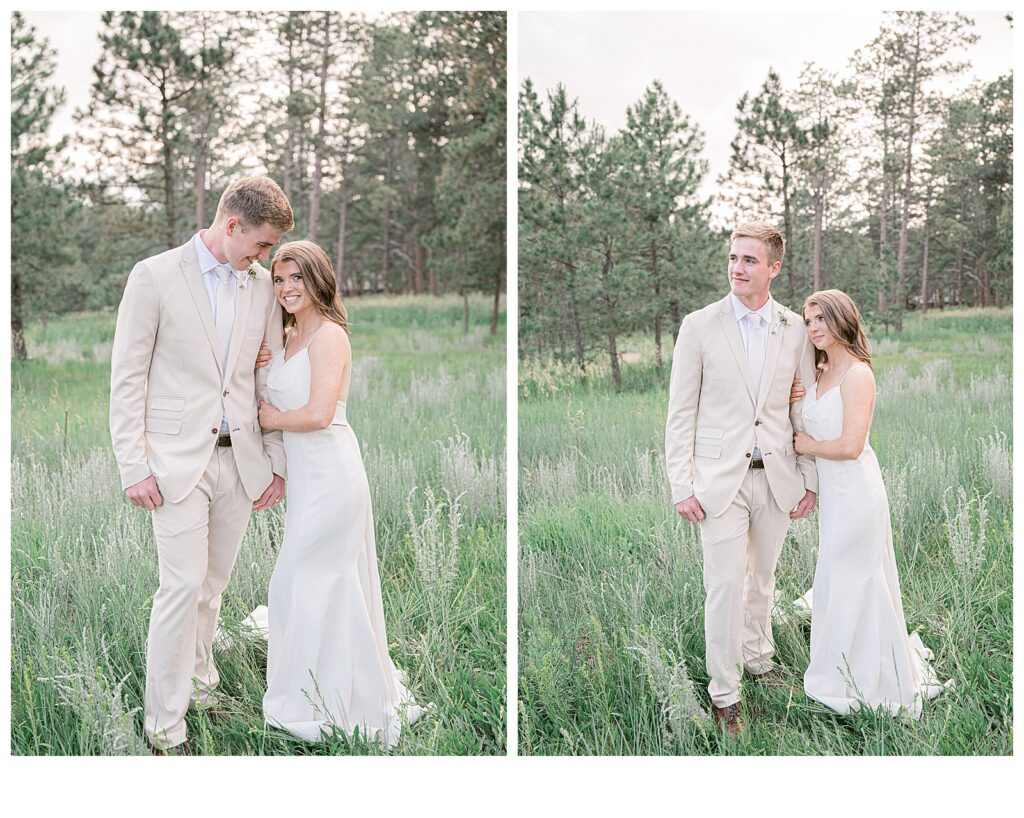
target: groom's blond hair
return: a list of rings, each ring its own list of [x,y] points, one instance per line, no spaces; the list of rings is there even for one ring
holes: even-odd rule
[[[237,179],[230,184],[224,192],[219,202],[215,221],[221,224],[228,216],[233,215],[240,219],[246,228],[257,227],[266,223],[283,232],[289,232],[294,226],[293,212],[288,199],[280,187],[267,176],[253,176]]]
[[[785,251],[785,241],[780,232],[772,225],[762,222],[749,222],[740,225],[731,233],[730,243],[739,237],[747,237],[760,240],[765,244],[768,263],[769,267],[783,260]]]

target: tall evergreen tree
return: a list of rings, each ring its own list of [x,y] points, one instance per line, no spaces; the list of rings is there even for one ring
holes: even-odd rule
[[[791,108],[779,76],[773,69],[769,69],[768,76],[757,95],[744,93],[737,105],[737,134],[731,144],[730,169],[733,184],[746,182],[755,197],[761,197],[761,206],[781,210],[786,247],[792,247],[793,233],[792,202],[793,189],[792,170],[801,160],[808,149],[810,141],[808,133],[800,124],[798,114]],[[794,262],[786,260],[787,291],[790,302],[795,298]]]
[[[901,328],[907,281],[907,256],[912,205],[915,194],[915,168],[920,147],[920,134],[929,117],[933,117],[937,110],[935,97],[927,92],[927,84],[936,78],[960,72],[965,66],[952,60],[951,55],[975,41],[977,37],[971,30],[974,22],[960,13],[892,12],[887,14],[882,30],[868,48],[879,54],[891,72],[883,96],[888,106],[885,115],[895,117],[898,130],[901,176],[898,206],[899,218],[894,297],[899,306],[894,318],[897,330]]]
[[[53,116],[64,100],[64,90],[52,84],[56,53],[19,12],[13,12],[11,20],[11,337],[13,358],[24,360],[28,357],[24,334],[26,310],[31,303],[44,301],[53,288],[53,268],[68,261],[72,254],[67,244],[66,220],[72,206],[55,168],[55,156],[63,143],[52,144],[47,134]]]
[[[646,273],[650,288],[643,300],[649,307],[655,342],[655,359],[658,378],[662,376],[662,333],[676,279],[670,252],[674,221],[691,220],[699,210],[698,187],[707,171],[707,161],[699,158],[704,146],[704,134],[668,96],[660,82],[655,81],[636,104],[627,108],[627,120],[618,145],[622,167],[622,201],[639,230],[636,234],[638,263]]]

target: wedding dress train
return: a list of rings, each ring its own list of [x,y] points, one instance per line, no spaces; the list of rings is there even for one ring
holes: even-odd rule
[[[315,742],[334,725],[351,736],[355,729],[389,749],[399,738],[403,714],[410,723],[421,716],[388,652],[375,545],[374,527],[369,488],[356,437],[346,421],[345,404],[339,401],[333,423],[324,430],[283,433],[288,471],[287,505],[284,538],[269,587],[269,642],[266,692],[263,703],[265,720],[303,739]],[[308,352],[304,348],[285,361],[283,350],[275,356],[267,378],[271,403],[283,411],[297,409],[308,403],[311,375]]]
[[[816,457],[819,485],[819,550],[813,585],[810,662],[803,678],[807,695],[842,714],[862,707],[884,708],[895,714],[904,709],[915,718],[920,716],[923,699],[936,697],[943,689],[928,661],[933,656],[916,633],[908,637],[893,546],[888,500],[877,459],[867,440],[860,456],[854,460],[832,460]],[[804,400],[803,417],[807,432],[817,440],[834,440],[842,435],[843,407],[838,384],[819,398],[816,384],[812,384]]]

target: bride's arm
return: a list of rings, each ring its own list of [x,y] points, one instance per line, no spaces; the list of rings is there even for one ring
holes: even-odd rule
[[[263,428],[294,432],[305,432],[325,429],[330,425],[335,416],[337,402],[344,372],[351,359],[351,349],[347,333],[339,325],[329,324],[318,331],[308,347],[308,353],[311,369],[310,397],[308,403],[299,409],[281,412],[266,402],[260,404],[260,423]]]
[[[794,433],[794,445],[798,453],[831,460],[852,460],[858,458],[864,449],[871,420],[876,393],[874,375],[869,367],[857,365],[840,384],[840,395],[843,402],[843,429],[840,437],[833,440],[819,441],[802,432]]]

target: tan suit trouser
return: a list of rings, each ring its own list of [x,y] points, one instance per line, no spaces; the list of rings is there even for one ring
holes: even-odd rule
[[[756,675],[771,670],[774,652],[771,625],[776,566],[790,521],[789,512],[780,509],[772,496],[764,469],[749,469],[731,505],[718,517],[706,516],[700,525],[704,565],[706,661],[710,682],[708,688],[712,702],[719,708],[738,702],[741,666]]]
[[[214,449],[207,468],[195,489],[179,503],[165,503],[152,512],[159,567],[159,586],[153,601],[148,634],[145,703],[145,732],[151,743],[161,748],[172,747],[186,740],[185,714],[191,699],[201,703],[220,680],[211,654],[221,601],[253,507],[243,488],[230,446]]]

